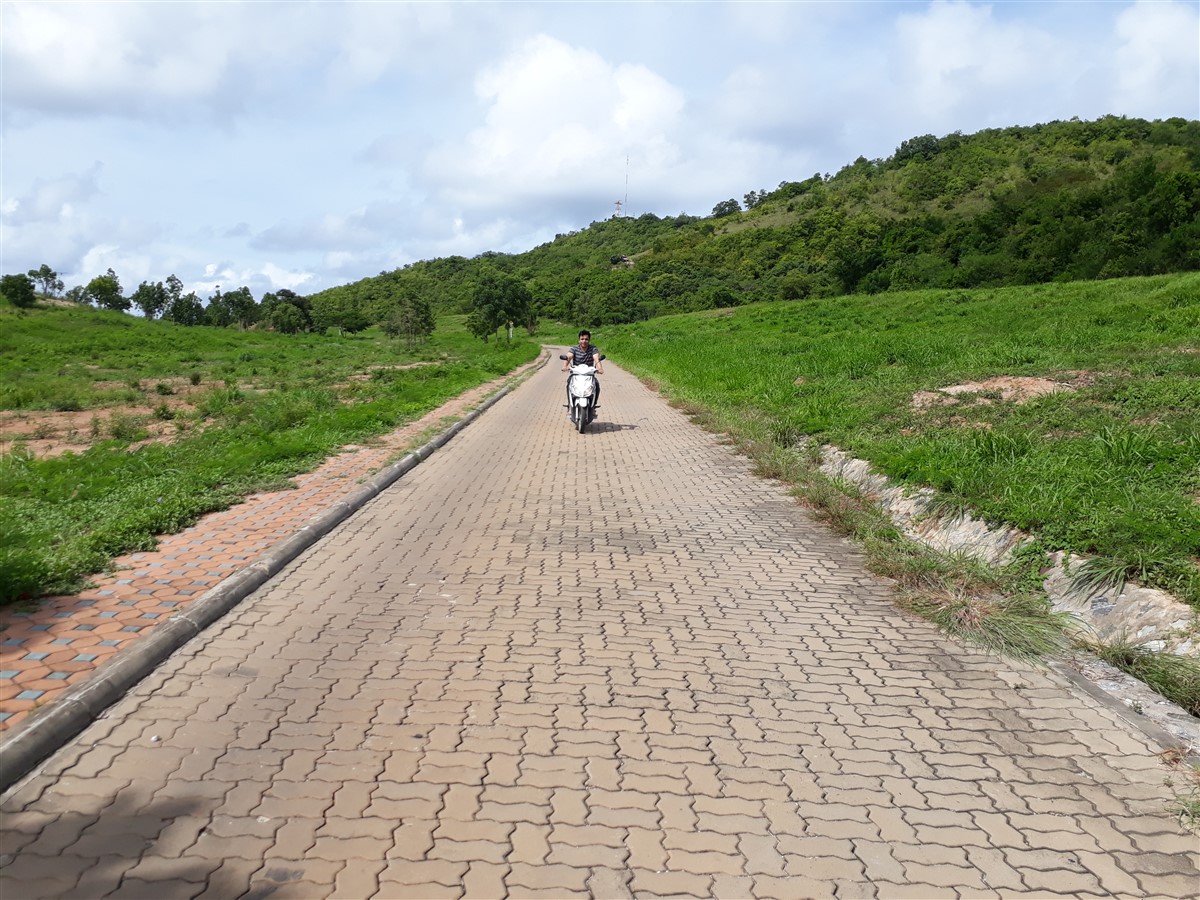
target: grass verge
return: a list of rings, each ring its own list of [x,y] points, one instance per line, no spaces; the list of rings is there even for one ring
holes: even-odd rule
[[[204,514],[234,505],[251,492],[288,487],[290,477],[309,471],[344,445],[367,441],[422,416],[456,395],[503,375],[536,357],[539,348],[531,342],[481,344],[453,322],[427,346],[411,353],[374,332],[351,336],[294,336],[175,326],[86,310],[57,320],[58,312],[0,323],[26,329],[28,341],[15,340],[6,367],[27,365],[36,375],[72,356],[90,359],[89,350],[110,349],[103,373],[79,367],[80,405],[102,411],[112,383],[154,385],[153,379],[199,373],[196,383],[205,387],[172,413],[176,430],[169,441],[133,446],[143,435],[125,412],[114,411],[121,428],[98,428],[91,444],[81,451],[39,458],[20,445],[0,456],[0,603],[51,593],[73,593],[120,554],[154,548],[158,535],[178,532]],[[8,401],[54,406],[54,394],[10,394]],[[48,377],[32,381],[47,387],[54,381]]]
[[[1175,777],[1168,780],[1168,785],[1174,790],[1176,797],[1170,809],[1178,818],[1183,827],[1200,835],[1200,760],[1186,757],[1180,750],[1168,750],[1161,755],[1162,761],[1171,771]]]
[[[1049,550],[1100,559],[1094,578],[1135,579],[1200,607],[1200,349],[1200,273],[1160,277],[961,291],[926,291],[756,305],[659,319],[606,330],[594,338],[622,366],[657,383],[671,396],[733,421],[754,417],[761,432],[754,438],[787,447],[803,436],[840,447],[900,483],[929,487],[986,522],[1008,524],[1038,536]]]
[[[1194,715],[1200,716],[1200,664],[1192,659],[1125,646],[1099,646],[1082,638],[1075,617],[1053,609],[1042,587],[1041,571],[1048,561],[1046,549],[1040,541],[1024,545],[1004,568],[997,568],[965,555],[939,553],[906,537],[881,508],[848,482],[830,478],[818,468],[819,448],[813,441],[783,446],[770,420],[761,414],[739,415],[727,408],[711,409],[694,401],[671,401],[704,428],[722,435],[729,444],[752,461],[756,475],[782,481],[815,518],[858,543],[865,551],[869,569],[896,582],[900,606],[930,621],[948,633],[988,651],[1033,662],[1057,655],[1079,645],[1150,685],[1154,690]],[[647,386],[660,391],[662,386],[647,378]]]

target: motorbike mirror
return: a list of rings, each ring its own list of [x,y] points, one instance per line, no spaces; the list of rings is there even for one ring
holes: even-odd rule
[[[567,360],[568,356],[564,354],[560,354],[558,358],[561,360]]]
[[[600,360],[602,360],[606,359],[606,355],[602,354],[599,357]]]

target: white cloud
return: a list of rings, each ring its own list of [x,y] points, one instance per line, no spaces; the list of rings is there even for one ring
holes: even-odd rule
[[[200,297],[209,297],[219,288],[224,292],[247,286],[256,298],[261,298],[263,294],[283,289],[296,290],[313,284],[314,273],[303,271],[290,271],[271,262],[252,267],[239,267],[227,261],[206,263],[203,267],[203,275],[185,283],[185,289],[195,291]]]
[[[81,204],[85,204],[99,193],[99,177],[102,166],[97,162],[87,171],[80,173],[72,173],[53,178],[36,178],[29,190],[19,196],[5,198],[3,211],[6,224],[16,226],[38,222],[51,222],[74,217],[76,208]]]
[[[459,144],[442,146],[431,156],[427,167],[449,195],[462,203],[484,207],[501,207],[514,194],[530,197],[570,197],[602,189],[609,193],[620,181],[626,153],[637,156],[643,166],[655,172],[671,165],[680,155],[673,136],[685,104],[682,91],[642,65],[612,65],[594,51],[573,47],[551,37],[539,35],[527,41],[502,62],[483,71],[476,81],[476,95],[486,106],[485,121]]]
[[[1115,32],[1120,44],[1116,53],[1117,82],[1114,100],[1115,112],[1164,117],[1179,116],[1194,118],[1200,116],[1200,16],[1194,3],[1139,1],[1118,15]]]
[[[444,49],[444,37],[463,41],[472,30],[464,25],[454,3],[313,3],[121,2],[117,0],[59,0],[55,3],[4,0],[0,50],[5,60],[5,117],[18,113],[94,116],[109,115],[139,119],[215,121],[224,127],[254,111],[307,113],[316,99],[344,98],[398,73],[425,79],[425,91],[454,80],[462,67]]]
[[[98,275],[104,274],[110,268],[117,274],[126,295],[132,292],[141,281],[148,280],[161,280],[161,276],[152,271],[152,259],[148,254],[128,251],[117,244],[97,244],[89,249],[82,258],[79,270],[80,282],[85,282]]]
[[[956,2],[627,4],[390,2],[382,3],[47,2],[2,1],[4,193],[0,200],[0,262],[5,272],[51,265],[71,284],[91,279],[111,264],[126,284],[176,274],[186,283],[317,290],[430,256],[520,251],[610,215],[628,187],[627,214],[705,214],[719,200],[846,165],[858,155],[885,156],[909,136],[1115,113],[1141,117],[1200,116],[1200,61],[1195,0],[1009,3]]]
[[[453,5],[440,3],[352,3],[343,5],[340,17],[333,23],[332,38],[339,50],[329,63],[328,76],[329,85],[340,92],[378,82],[392,70],[427,71],[436,61],[432,55],[441,55],[439,37],[447,36],[454,40],[457,22]]]
[[[360,251],[375,247],[380,243],[406,233],[411,228],[412,210],[409,204],[383,201],[365,205],[345,213],[328,213],[318,218],[303,222],[290,222],[274,225],[255,236],[249,243],[251,247],[260,250],[289,251]]]
[[[899,15],[896,22],[898,66],[902,81],[898,91],[911,93],[909,105],[933,120],[951,122],[965,111],[1002,97],[1009,110],[1020,109],[1024,99],[1044,91],[1046,83],[1069,77],[1070,53],[1040,29],[1024,23],[1010,24],[997,20],[990,5],[978,5],[952,0],[934,0],[923,13]]]
[[[211,92],[219,84],[227,55],[227,42],[188,6],[146,4],[68,3],[6,3],[2,51],[6,59],[6,99],[17,106],[80,113],[90,111],[126,113]],[[162,39],[171,33],[185,38],[170,44]],[[199,46],[209,49],[205,58],[190,51]]]

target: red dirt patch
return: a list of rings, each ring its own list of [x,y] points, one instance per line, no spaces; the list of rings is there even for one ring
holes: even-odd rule
[[[370,366],[366,372],[348,376],[348,381],[362,381],[372,379],[374,371],[399,370],[403,370],[439,364],[434,361],[420,361],[408,364],[386,365],[380,365]],[[334,385],[334,387],[342,387],[346,385]]]
[[[160,418],[155,411],[163,407],[173,414],[194,406],[196,396],[220,386],[220,381],[193,385],[188,378],[142,379],[139,389],[142,396],[135,401],[82,410],[62,411],[27,410],[0,410],[0,453],[10,453],[18,443],[37,458],[53,457],[69,451],[82,452],[95,443],[112,437],[114,421],[124,419],[147,433],[146,439],[129,446],[134,449],[147,443],[170,443],[181,430],[173,418]],[[129,386],[123,382],[95,382],[94,387],[101,390]],[[158,384],[166,385],[170,393],[158,393]]]
[[[1019,404],[1041,395],[1076,390],[1080,384],[1090,383],[1085,373],[1071,373],[1073,377],[1070,382],[1040,377],[1020,376],[998,376],[977,382],[969,382],[950,386],[931,391],[918,391],[912,396],[911,405],[916,409],[957,405],[965,401],[985,405],[993,402],[991,397],[979,395],[998,395],[1001,401]]]

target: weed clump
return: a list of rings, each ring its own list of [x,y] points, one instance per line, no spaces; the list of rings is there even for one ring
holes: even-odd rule
[[[973,596],[960,591],[950,591],[943,593],[922,593],[903,599],[902,605],[936,624],[946,632],[1001,655],[1032,661],[1060,654],[1071,646],[1067,631],[1072,621],[1069,614],[1054,611],[1045,598],[1031,595],[1003,596]]]
[[[1108,644],[1092,643],[1086,647],[1101,659],[1143,682],[1167,699],[1186,710],[1194,716],[1200,716],[1200,660],[1161,652],[1153,652],[1128,641],[1120,641]]]

